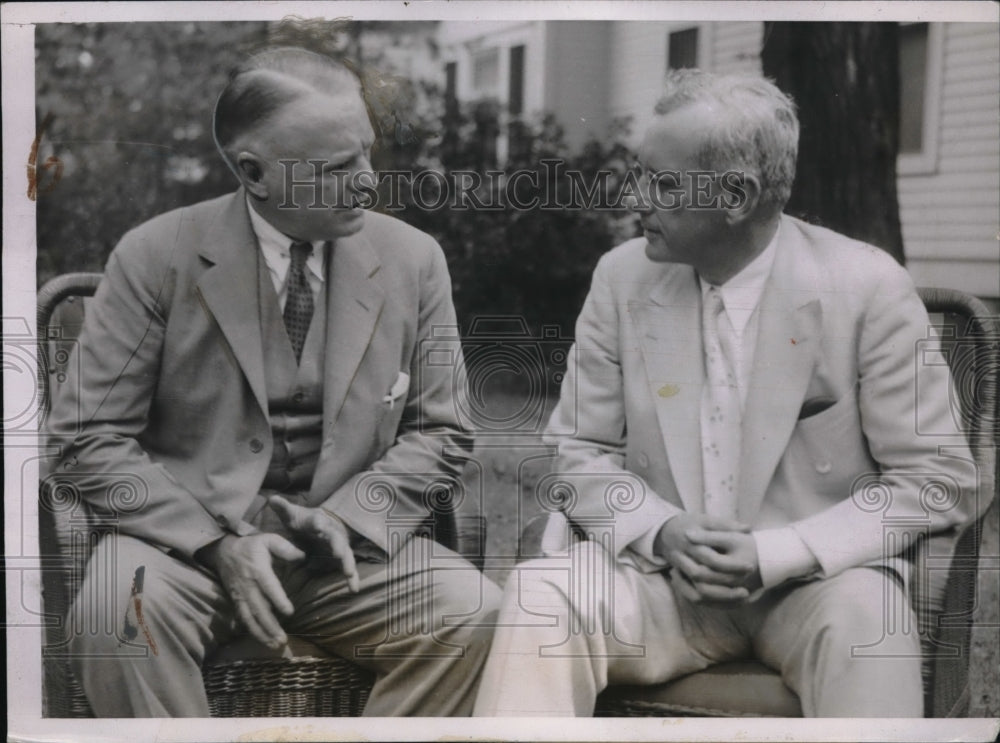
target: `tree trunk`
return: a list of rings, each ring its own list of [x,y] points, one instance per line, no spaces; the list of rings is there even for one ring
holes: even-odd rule
[[[903,263],[903,247],[898,208],[896,159],[899,145],[899,89],[898,24],[892,23],[769,22],[765,26],[765,39],[761,54],[763,71],[795,100],[799,113],[801,132],[796,178],[786,212],[878,246]]]

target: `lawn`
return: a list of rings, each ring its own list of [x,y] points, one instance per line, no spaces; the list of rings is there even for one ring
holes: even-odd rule
[[[544,512],[536,497],[535,486],[552,465],[550,453],[537,434],[526,432],[517,436],[483,436],[478,438],[473,459],[466,471],[467,497],[460,512],[468,514],[482,513],[487,526],[486,573],[502,586],[514,563],[520,530],[530,519]],[[994,500],[983,536],[981,567],[978,580],[979,600],[974,616],[971,662],[971,717],[1000,717],[1000,568],[1000,535],[998,531],[998,503]],[[528,404],[515,394],[492,393],[487,401],[490,417],[496,420],[522,418]],[[544,408],[544,420],[554,401],[549,400],[536,403]]]

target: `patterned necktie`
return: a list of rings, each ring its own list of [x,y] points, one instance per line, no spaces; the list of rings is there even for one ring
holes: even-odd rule
[[[284,321],[297,363],[300,362],[302,350],[314,310],[313,293],[306,276],[306,262],[313,250],[312,245],[307,242],[294,242],[290,248],[291,262],[287,277],[286,301],[283,314]]]
[[[702,450],[704,485],[704,510],[707,515],[735,518],[737,514],[737,484],[739,480],[739,461],[741,450],[741,421],[739,391],[733,368],[734,360],[730,349],[726,349],[720,339],[719,323],[727,321],[721,295],[716,287],[711,287],[704,297],[702,322],[706,375],[701,404]]]

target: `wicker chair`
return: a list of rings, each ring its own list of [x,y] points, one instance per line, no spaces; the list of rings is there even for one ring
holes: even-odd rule
[[[1000,370],[1000,328],[980,301],[959,291],[923,288],[918,291],[938,327],[959,398],[953,406],[963,423],[979,468],[979,494],[995,501],[979,520],[956,533],[937,534],[918,543],[910,555],[914,562],[911,600],[917,617],[923,652],[923,674],[926,717],[958,717],[967,715],[970,701],[968,688],[972,614],[975,607],[980,542],[985,519],[998,517],[997,491],[997,442],[1000,435],[1000,404],[997,387]],[[596,703],[595,716],[644,716],[799,717],[802,713],[798,697],[783,683],[780,675],[763,665],[752,661],[723,663],[660,685],[611,687],[602,693]],[[548,524],[549,514],[530,521],[522,534],[519,559],[541,556],[544,532],[567,533]],[[572,538],[581,538],[581,533],[572,527]]]
[[[202,673],[213,717],[357,716],[362,712],[374,681],[374,675],[345,659],[331,656],[305,638],[289,637],[290,658],[279,657],[249,636],[222,648],[207,661]],[[70,488],[46,486],[44,478],[40,493],[40,552],[43,566],[42,591],[47,624],[43,657],[44,677],[43,700],[46,717],[93,717],[81,687],[71,672],[66,651],[65,619],[80,585],[87,559],[103,530],[114,527],[113,521],[103,522],[87,509]],[[85,298],[93,295],[102,277],[98,273],[77,273],[56,277],[39,289],[37,303],[39,395],[43,415],[50,405],[50,389],[64,380],[67,364],[72,363],[71,347],[82,326]],[[481,567],[485,534],[484,522],[476,516],[457,516],[450,502],[433,504],[433,516],[422,525],[422,531]],[[54,459],[57,447],[49,447]]]

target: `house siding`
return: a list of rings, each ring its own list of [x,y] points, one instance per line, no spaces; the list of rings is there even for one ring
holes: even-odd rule
[[[664,22],[630,22],[612,22],[610,45],[610,80],[608,105],[611,118],[631,118],[629,142],[635,143],[640,133],[646,128],[652,115],[652,108],[662,89],[667,57],[667,39],[672,24]]]
[[[962,289],[983,297],[997,298],[1000,292],[1000,139],[997,134],[1000,109],[1000,80],[996,74],[1000,63],[1000,38],[995,25],[949,23],[944,25],[937,164],[931,173],[900,176],[898,184],[900,212],[908,268],[918,284],[947,286]]]
[[[556,21],[545,24],[544,107],[565,127],[566,141],[570,146],[578,146],[589,137],[604,137],[607,128],[609,71],[606,61],[611,54],[609,46],[609,22],[581,21]]]
[[[736,73],[761,74],[760,49],[762,49],[764,25],[758,22],[719,22],[711,25],[712,33],[712,53],[709,68],[720,73]]]

